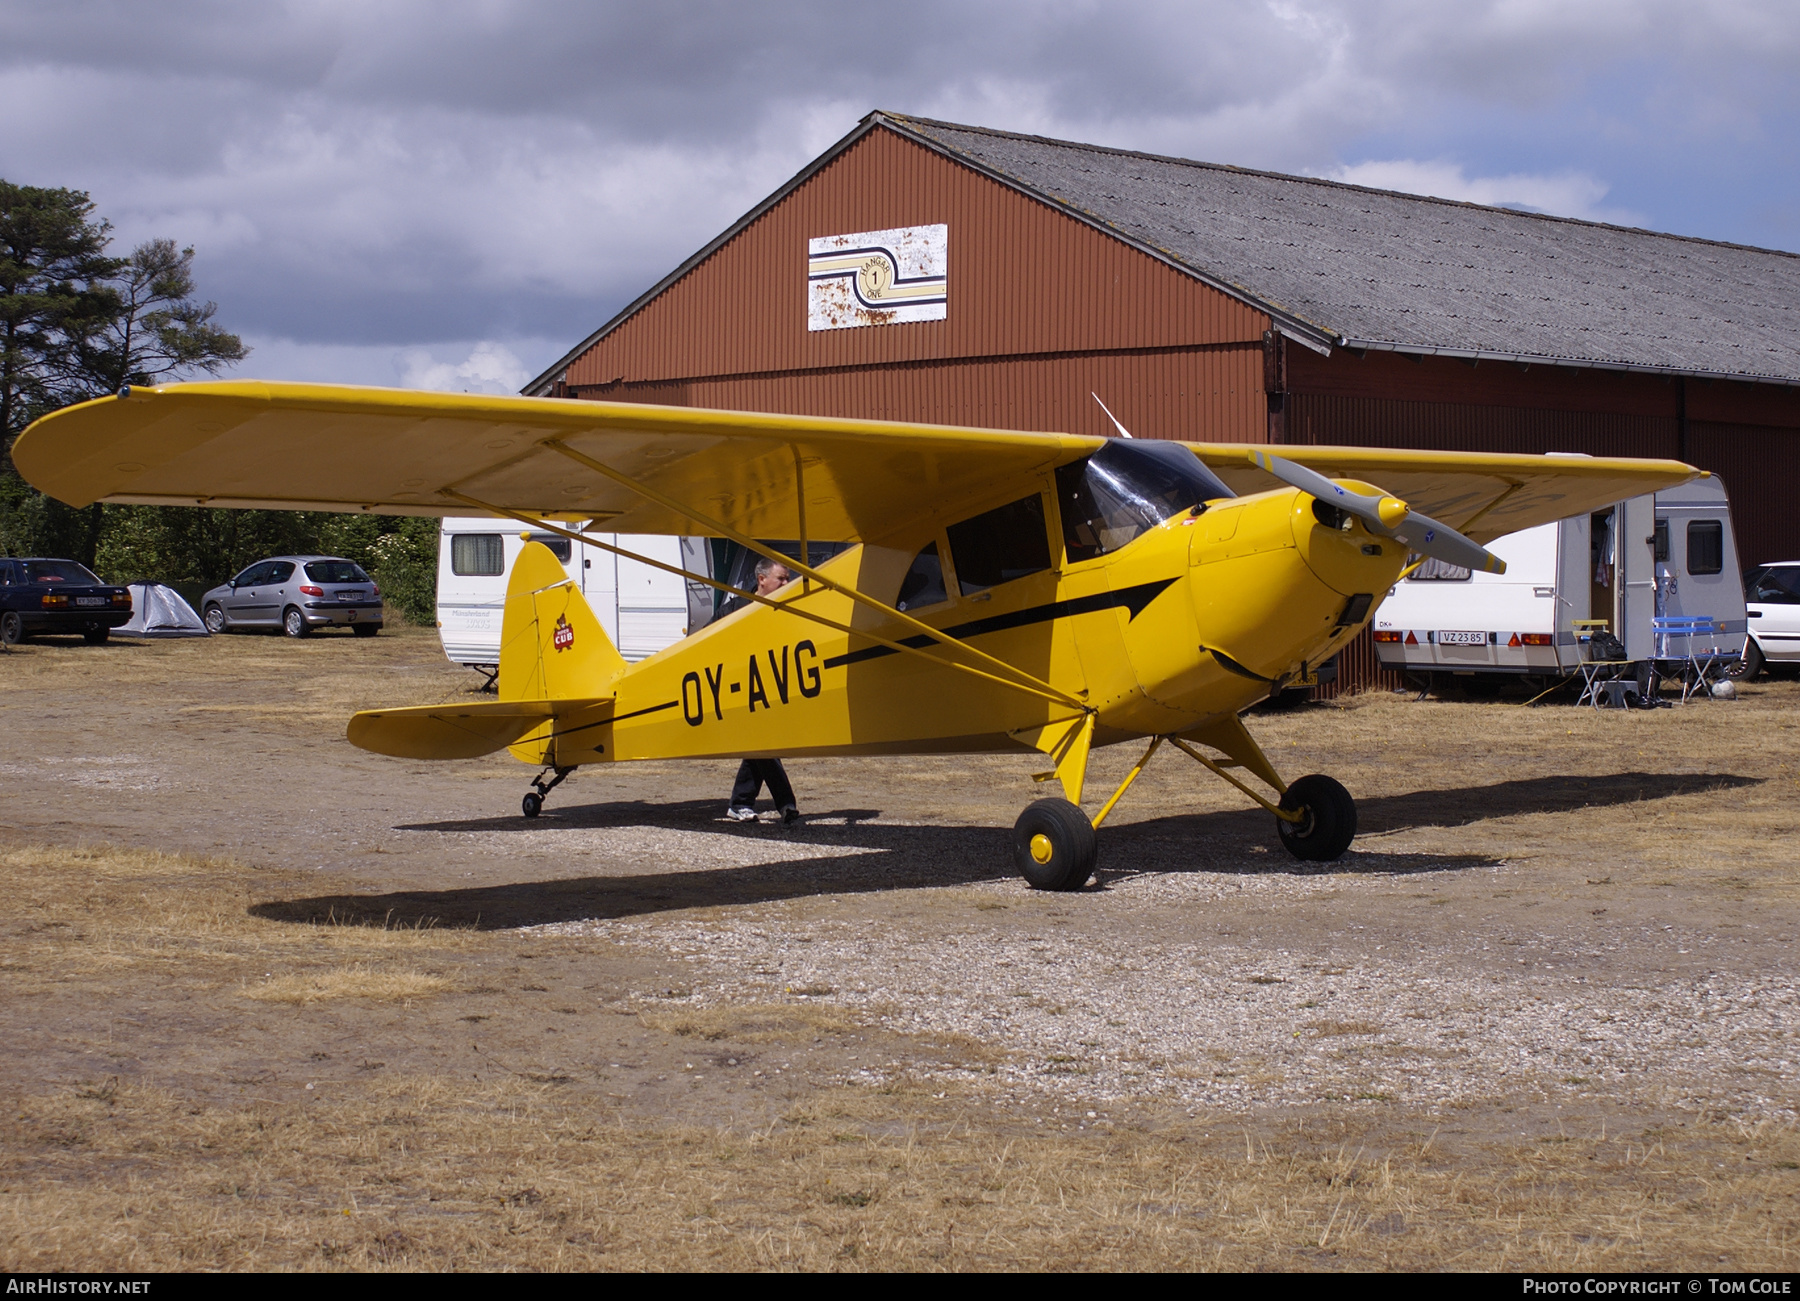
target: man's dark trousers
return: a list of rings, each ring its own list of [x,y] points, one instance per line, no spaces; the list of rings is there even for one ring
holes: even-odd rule
[[[741,765],[732,791],[730,805],[734,808],[752,808],[765,782],[777,809],[784,810],[797,807],[794,794],[780,759],[745,759]]]

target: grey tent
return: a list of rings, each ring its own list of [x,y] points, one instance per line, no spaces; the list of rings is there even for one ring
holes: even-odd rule
[[[132,597],[133,611],[129,621],[113,630],[113,636],[142,638],[204,637],[210,635],[204,624],[186,600],[172,588],[159,582],[139,581],[127,585]]]

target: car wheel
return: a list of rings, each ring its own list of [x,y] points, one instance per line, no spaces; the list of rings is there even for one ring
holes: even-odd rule
[[[1729,670],[1728,675],[1731,679],[1739,681],[1752,681],[1759,676],[1765,665],[1765,658],[1758,644],[1751,638],[1746,638],[1746,642],[1740,661]]]
[[[360,623],[352,625],[353,631],[357,637],[368,638],[378,635],[382,626],[378,624],[364,624]]]
[[[104,644],[108,641],[110,629],[102,628],[86,630],[83,634],[83,638],[86,643],[92,645]]]
[[[216,635],[224,633],[228,628],[228,622],[221,606],[213,602],[205,607],[203,618],[204,623],[209,633]]]
[[[301,611],[294,607],[288,607],[285,611],[283,617],[283,630],[288,637],[298,639],[307,637],[310,633],[311,629]]]
[[[8,645],[18,644],[25,640],[25,633],[22,618],[17,612],[6,612],[0,619],[0,641]]]

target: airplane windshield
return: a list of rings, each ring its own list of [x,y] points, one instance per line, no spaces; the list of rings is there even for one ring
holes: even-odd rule
[[[1059,468],[1056,472],[1067,558],[1072,563],[1115,551],[1165,520],[1206,501],[1235,496],[1190,450],[1172,442],[1115,439],[1088,458]]]

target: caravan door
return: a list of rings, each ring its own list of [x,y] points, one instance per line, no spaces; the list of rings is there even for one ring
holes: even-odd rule
[[[1634,661],[1652,658],[1655,652],[1652,628],[1655,592],[1654,553],[1654,496],[1646,495],[1619,503],[1614,512],[1614,633],[1624,645],[1627,658]]]

